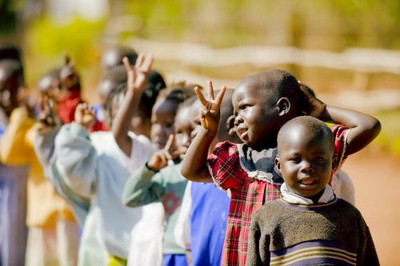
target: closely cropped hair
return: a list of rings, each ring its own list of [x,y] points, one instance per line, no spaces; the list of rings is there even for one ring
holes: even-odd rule
[[[285,70],[277,69],[273,69],[263,72],[257,73],[249,77],[249,79],[256,79],[258,87],[258,91],[261,96],[265,98],[268,104],[274,104],[278,99],[282,97],[286,97],[290,100],[294,107],[302,109],[306,104],[305,99],[300,89],[299,83],[295,76],[289,72]]]
[[[298,127],[308,128],[307,129],[307,130],[311,135],[316,136],[321,136],[325,134],[328,135],[333,147],[334,141],[334,137],[332,132],[326,124],[322,121],[314,117],[310,116],[300,116],[292,119],[283,125],[279,131],[277,139],[279,144],[286,136],[287,132],[291,129]]]
[[[159,99],[164,99],[176,102],[177,103],[181,103],[190,97],[195,95],[194,88],[198,86],[201,90],[203,88],[202,87],[196,84],[190,83],[185,82],[187,81],[179,81],[181,82],[174,83],[170,85],[163,91],[159,94]]]

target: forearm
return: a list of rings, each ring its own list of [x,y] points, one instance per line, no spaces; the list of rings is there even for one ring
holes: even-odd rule
[[[57,135],[55,141],[55,154],[58,155],[54,159],[54,164],[57,170],[68,185],[75,190],[81,195],[87,195],[91,194],[93,185],[98,175],[97,169],[97,152],[93,146],[88,133],[87,129],[74,122],[72,123],[61,127],[60,131]]]
[[[128,132],[130,128],[132,116],[137,108],[140,100],[141,94],[132,92],[133,91],[128,91],[125,97],[125,99],[122,105],[118,111],[113,121],[112,126],[112,131],[117,144],[124,153],[129,157],[131,153],[131,140],[128,135]]]
[[[351,129],[348,134],[347,139],[347,144],[346,155],[352,154],[360,150],[374,140],[379,133],[381,129],[381,125],[379,121],[375,118],[369,115],[360,112],[342,108],[330,106],[327,106],[322,116],[320,117],[323,121],[331,123],[342,124]]]
[[[144,166],[143,166],[130,177],[126,183],[123,192],[122,197],[122,201],[124,205],[131,207],[135,207],[140,206],[154,202],[161,200],[160,192],[157,192],[157,185],[152,182],[153,177],[158,174]]]
[[[197,182],[212,182],[212,179],[207,167],[207,161],[208,151],[211,144],[216,134],[207,130],[203,128],[199,128],[199,130],[196,136],[191,144],[188,149],[183,160],[181,170],[182,175],[189,180]]]

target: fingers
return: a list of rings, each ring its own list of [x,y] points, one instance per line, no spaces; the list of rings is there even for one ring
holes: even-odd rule
[[[202,106],[207,107],[208,103],[208,101],[204,96],[199,87],[196,86],[195,89],[194,89],[197,96],[199,100],[202,105]]]
[[[226,86],[224,86],[219,92],[215,101],[216,101],[217,108],[218,107],[220,107],[222,102],[222,100],[224,96],[226,90]]]
[[[214,100],[214,91],[212,81],[208,81],[209,93],[209,94],[208,98],[212,100]]]
[[[147,55],[142,65],[141,70],[141,71],[146,73],[147,74],[149,72],[154,61],[154,58],[152,54],[148,54],[150,55]]]
[[[164,147],[164,151],[165,150],[169,152],[173,146],[175,142],[175,134],[170,134],[166,143]]]
[[[123,63],[128,74],[130,71],[132,71],[132,67],[131,66],[128,58],[126,57],[123,58]]]

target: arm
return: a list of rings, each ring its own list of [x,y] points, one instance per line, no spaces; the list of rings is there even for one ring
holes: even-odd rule
[[[366,114],[348,109],[337,107],[327,105],[317,98],[310,88],[303,84],[300,85],[301,89],[305,96],[309,104],[308,111],[309,114],[326,122],[330,123],[341,124],[350,129],[347,138],[346,156],[357,152],[374,140],[381,130],[381,123],[375,118]]]
[[[31,146],[26,139],[28,131],[31,129],[35,122],[34,120],[28,117],[28,112],[25,107],[21,107],[14,110],[10,118],[10,122],[0,140],[0,161],[6,164],[17,165],[27,164],[31,159],[32,153],[33,151]]]
[[[195,90],[197,95],[203,107],[201,111],[201,127],[198,128],[197,134],[187,151],[182,162],[181,174],[189,180],[197,182],[212,182],[212,178],[208,170],[207,163],[207,157],[209,152],[209,148],[213,141],[217,133],[219,124],[221,103],[226,89],[226,87],[223,87],[218,94],[216,99],[214,101],[213,88],[212,83],[209,81],[209,97],[208,101],[197,87]]]
[[[120,148],[127,156],[131,156],[132,141],[128,134],[130,127],[132,117],[139,104],[142,95],[145,89],[147,75],[151,67],[154,58],[150,55],[145,58],[140,54],[134,67],[132,68],[127,57],[126,56],[123,60],[128,75],[127,88],[127,92],[125,98],[114,119],[112,127],[112,131],[117,144]]]
[[[145,165],[136,171],[128,180],[125,185],[122,196],[122,201],[124,205],[131,207],[136,207],[140,206],[161,200],[165,190],[163,185],[160,181],[161,177],[160,174],[150,169]]]
[[[248,246],[247,253],[246,266],[261,265],[269,265],[269,257],[268,258],[264,258],[264,261],[262,260],[260,250],[259,251],[260,243],[261,231],[258,224],[256,220],[256,216],[253,216],[251,222],[249,235],[248,240]],[[269,255],[269,250],[264,250],[266,251],[262,253],[264,254],[268,254]],[[268,248],[267,244],[266,246],[265,244],[266,248]]]
[[[77,106],[75,113],[75,122],[62,126],[55,139],[55,148],[54,152],[56,155],[52,162],[54,165],[56,172],[62,177],[66,184],[74,190],[79,195],[89,199],[94,191],[95,182],[98,174],[97,169],[98,154],[90,139],[88,128],[94,124],[95,120],[93,113],[84,102]]]

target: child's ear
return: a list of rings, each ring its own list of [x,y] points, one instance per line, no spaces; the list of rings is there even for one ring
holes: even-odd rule
[[[283,116],[284,115],[288,113],[290,109],[291,105],[289,99],[285,97],[281,97],[277,102],[277,104],[279,115]]]
[[[277,173],[281,174],[281,166],[279,157],[276,157],[274,161],[275,165],[275,169]]]

